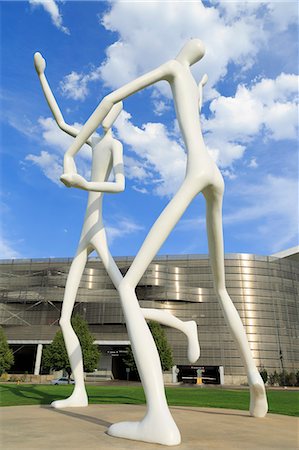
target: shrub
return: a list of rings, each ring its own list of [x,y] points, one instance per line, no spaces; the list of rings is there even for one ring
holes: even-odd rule
[[[284,370],[279,373],[278,374],[275,370],[274,373],[270,374],[268,378],[268,384],[271,386],[299,386],[299,371],[296,372],[298,373],[292,372],[288,372]]]
[[[297,377],[295,373],[296,372],[290,372],[289,375],[288,383],[290,383],[287,385],[292,386],[296,386],[297,382]]]
[[[279,375],[275,370],[274,373],[270,374],[268,378],[268,384],[272,386],[279,385],[280,377]]]

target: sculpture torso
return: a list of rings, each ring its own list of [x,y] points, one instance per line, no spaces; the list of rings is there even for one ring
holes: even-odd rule
[[[113,150],[114,139],[111,133],[107,133],[102,137],[92,137],[92,157],[91,180],[92,181],[100,182],[107,181],[111,172],[112,166],[112,148]],[[88,235],[89,240],[101,229],[103,228],[102,207],[104,192],[94,192],[90,191],[88,195],[88,199],[86,212],[81,236],[81,240]]]
[[[176,114],[184,142],[186,147],[187,155],[187,161],[186,176],[197,177],[204,176],[212,180],[222,178],[219,169],[207,151],[203,139],[200,122],[199,109],[199,89],[190,70],[190,67],[187,63],[186,65],[176,60],[172,60],[166,63],[169,74],[166,78],[170,85],[172,90]]]

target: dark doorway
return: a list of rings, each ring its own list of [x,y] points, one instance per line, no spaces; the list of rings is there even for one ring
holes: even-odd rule
[[[121,380],[125,380],[127,379],[127,375],[125,363],[124,364],[123,358],[127,353],[127,351],[125,347],[119,347],[113,346],[105,352],[112,358],[111,367],[112,374],[114,379]]]
[[[117,355],[119,356],[112,356],[112,370],[113,378],[115,379],[122,380],[126,380],[127,378],[126,367],[123,361],[123,359],[121,355]]]
[[[28,372],[26,373],[30,374],[34,374],[35,356],[36,358],[37,345],[19,344],[14,344],[10,346],[14,354],[14,364],[9,371],[9,373],[16,374]]]

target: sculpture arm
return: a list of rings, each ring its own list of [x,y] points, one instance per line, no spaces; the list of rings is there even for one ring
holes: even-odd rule
[[[171,74],[171,67],[170,65],[172,61],[164,64],[158,68],[138,78],[109,94],[104,98],[95,110],[82,128],[79,134],[67,151],[64,158],[64,172],[70,172],[73,164],[73,158],[87,140],[107,115],[115,104],[140,90],[157,82],[168,78]]]
[[[47,102],[55,120],[60,129],[73,137],[77,137],[80,131],[73,126],[69,125],[65,122],[62,114],[56,100],[50,87],[44,72],[46,66],[45,61],[41,54],[37,52],[34,56],[34,63],[42,88],[44,94]],[[87,140],[84,142],[91,146],[91,140]]]
[[[125,187],[125,181],[123,159],[123,148],[121,143],[117,140],[113,140],[112,156],[113,158],[113,169],[115,177],[115,181],[110,182],[108,181],[99,182],[95,181],[88,181],[78,174],[70,173],[63,174],[59,179],[68,187],[76,187],[84,190],[97,192],[101,192],[116,193],[124,191]]]
[[[88,181],[83,177],[78,174],[73,173],[71,174],[63,174],[59,179],[68,187],[75,187],[83,190],[96,192],[115,193],[122,192],[124,189],[124,183],[112,182],[102,182]]]
[[[203,98],[203,88],[207,82],[208,80],[208,76],[209,75],[205,74],[204,75],[199,83],[198,87],[199,95],[199,110],[200,112],[202,108]]]

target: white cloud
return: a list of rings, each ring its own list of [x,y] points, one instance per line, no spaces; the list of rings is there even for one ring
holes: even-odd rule
[[[133,191],[134,189],[137,193],[138,192],[142,194],[147,194],[150,192],[145,188],[140,188],[134,185],[132,187]]]
[[[289,178],[279,177],[269,175],[255,184],[234,183],[233,191],[226,194],[226,204],[230,203],[234,205],[234,211],[224,213],[223,219],[224,227],[228,233],[231,226],[238,227],[240,236],[245,233],[248,239],[252,239],[262,247],[265,252],[273,253],[294,244],[298,239],[298,207],[299,203],[298,194],[298,180]],[[183,231],[188,231],[197,230],[206,220],[202,217],[191,219],[183,219],[178,228]],[[233,201],[237,198],[238,203],[239,207]],[[233,235],[237,236],[235,230]]]
[[[60,186],[62,183],[58,180],[63,172],[63,157],[65,152],[75,139],[60,129],[54,119],[49,117],[47,118],[39,117],[38,122],[40,128],[39,133],[42,137],[42,140],[38,147],[47,147],[51,149],[51,152],[43,150],[39,155],[30,154],[26,156],[25,160],[30,161],[39,166],[47,178]],[[76,157],[76,163],[78,172],[88,179],[90,174],[91,148],[85,144]],[[81,129],[82,125],[78,123],[74,123],[72,126],[79,130]]]
[[[276,0],[267,1],[263,0],[259,1],[258,0],[240,1],[224,1],[212,0],[212,3],[220,9],[229,23],[245,15],[254,15],[259,16],[263,15],[267,20],[267,25],[276,27],[277,30],[281,32],[286,30],[290,26],[297,23],[298,15],[297,0],[291,0],[286,1]]]
[[[298,79],[297,75],[281,73],[276,79],[263,79],[257,82],[251,87],[239,85],[234,97],[228,97],[220,96],[212,101],[210,105],[211,117],[207,120],[204,116],[202,120],[207,145],[220,165],[226,167],[232,165],[234,160],[239,159],[243,156],[247,144],[261,133],[266,137],[274,140],[291,139],[296,139],[298,126]]]
[[[10,111],[6,111],[6,119],[9,125],[14,128],[19,132],[30,138],[33,138],[38,131],[38,127],[29,120],[27,116],[22,114],[21,118],[14,114]],[[3,117],[5,117],[5,112],[3,112]]]
[[[125,218],[122,217],[121,219],[117,221],[117,225],[116,226],[108,225],[105,227],[107,234],[107,236],[110,246],[114,240],[137,232],[143,230],[143,227],[139,225],[131,219]]]
[[[250,227],[255,238],[264,241],[264,245],[268,245],[271,252],[278,251],[285,248],[290,245],[298,238],[298,181],[290,178],[276,177],[269,175],[260,183],[252,185],[240,185],[236,191],[244,206],[233,212],[224,216],[224,223],[228,225],[232,225],[244,223],[248,224],[255,221],[262,219],[264,225]]]
[[[57,28],[66,34],[70,34],[69,30],[67,27],[63,26],[63,19],[56,2],[53,0],[29,0],[29,3],[34,7],[38,6],[42,6],[45,10],[46,12],[50,14],[52,22]]]
[[[297,0],[291,0],[284,2],[281,0],[274,0],[267,2],[267,7],[269,14],[269,19],[277,29],[279,31],[284,31],[288,29],[292,25],[298,23],[298,5]]]
[[[55,121],[52,117],[40,117],[38,120],[38,124],[39,124],[43,140],[43,144],[53,147],[58,153],[62,154],[66,151],[73,141],[74,138],[64,132],[60,129]]]
[[[87,96],[89,92],[88,85],[89,82],[99,80],[100,78],[100,72],[99,68],[92,70],[89,74],[78,73],[74,71],[64,77],[64,78],[60,83],[60,88],[62,93],[65,97],[70,98],[76,100],[84,100]]]
[[[61,187],[62,185],[59,179],[63,171],[61,161],[58,156],[54,154],[50,154],[46,151],[41,151],[40,155],[35,155],[31,154],[27,155],[25,159],[28,161],[31,161],[39,167],[40,167],[43,172],[45,176],[53,182]]]
[[[13,243],[2,236],[0,236],[0,250],[1,258],[4,259],[20,258],[21,256],[19,252],[13,247],[15,246]]]
[[[194,71],[197,77],[206,71],[209,76],[209,84],[206,89],[210,89],[226,74],[228,63],[234,62],[244,68],[252,65],[255,57],[266,37],[261,20],[257,17],[248,13],[235,19],[233,23],[227,24],[216,8],[209,6],[204,6],[200,1],[188,3],[187,8],[185,2],[128,2],[116,1],[111,4],[111,9],[102,18],[101,23],[108,30],[119,33],[119,40],[107,48],[106,55],[106,61],[102,64],[101,73],[103,79],[109,87],[116,88],[139,75],[148,71],[169,59],[174,58],[184,43],[191,37],[197,37],[203,40],[207,49],[206,55],[202,62],[194,67]]]
[[[252,158],[249,163],[248,166],[249,167],[254,169],[258,167],[258,162],[257,164],[256,158]]]
[[[126,178],[141,181],[141,182],[147,180],[147,179],[150,175],[147,171],[145,165],[146,164],[142,164],[142,162],[137,160],[137,159],[130,156],[124,155],[124,162],[126,169]]]
[[[205,100],[217,96],[217,92],[214,88],[218,81],[226,75],[228,66],[232,62],[240,66],[241,72],[252,66],[260,49],[266,42],[268,35],[264,27],[265,23],[262,18],[255,14],[256,8],[242,8],[242,14],[233,15],[231,20],[227,23],[227,15],[221,15],[221,7],[203,5],[202,1],[184,3],[176,1],[158,2],[142,2],[136,1],[128,2],[120,1],[111,2],[109,11],[104,14],[100,19],[101,24],[109,31],[118,32],[118,40],[109,46],[106,50],[106,59],[98,68],[94,68],[87,74],[72,72],[67,75],[62,82],[62,90],[66,96],[76,99],[83,99],[88,95],[88,82],[101,78],[107,86],[113,89],[117,88],[140,75],[175,57],[185,42],[192,37],[197,37],[203,40],[207,49],[205,57],[200,64],[194,65],[193,72],[198,79],[206,72],[209,76],[209,82],[206,87]],[[171,93],[167,83],[158,83],[155,87],[156,97],[160,95],[171,97]],[[158,114],[162,114],[162,104],[157,97],[154,102],[154,108]]]
[[[131,116],[128,112],[123,111],[117,120],[115,124],[118,136],[123,143],[129,146],[134,154],[134,159],[129,159],[129,165],[125,168],[129,178],[140,180],[143,184],[154,183],[154,193],[161,196],[169,196],[175,193],[183,179],[185,171],[186,161],[186,156],[183,149],[176,140],[172,139],[165,126],[161,123],[144,123],[141,128],[134,126],[131,120]]]
[[[154,99],[153,102],[154,109],[154,113],[158,116],[160,116],[164,114],[164,112],[168,111],[170,108],[170,106],[164,101],[160,99]]]
[[[75,139],[60,129],[55,121],[51,116],[46,118],[40,117],[38,120],[41,130],[42,136],[44,140],[44,144],[50,146],[61,154],[64,154],[65,152],[70,146]],[[82,157],[89,160],[91,157],[91,151],[89,145],[84,145],[80,151],[80,157]],[[74,123],[72,126],[78,130],[82,129],[82,124]]]

